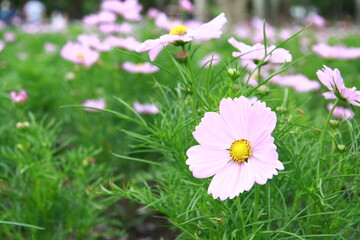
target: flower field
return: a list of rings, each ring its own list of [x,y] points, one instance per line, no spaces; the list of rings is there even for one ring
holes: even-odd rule
[[[0,24],[0,239],[95,239],[209,239],[213,240],[228,239],[340,239],[353,240],[360,239],[360,167],[360,29],[351,24],[344,26],[334,23],[325,23],[320,16],[308,18],[306,23],[276,27],[256,17],[245,24],[229,25],[226,14],[218,10],[209,21],[202,23],[185,18],[192,8],[188,1],[182,1],[182,14],[176,20],[153,8],[146,12],[137,0],[109,0],[102,3],[99,11],[56,31],[48,25],[27,25],[7,26]]]

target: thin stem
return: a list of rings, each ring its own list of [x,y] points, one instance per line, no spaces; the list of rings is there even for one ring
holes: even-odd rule
[[[338,97],[335,101],[333,106],[327,117],[324,129],[322,136],[322,139],[321,144],[322,144],[321,149],[321,155],[323,155],[325,150],[325,138],[326,138],[329,125],[330,119],[335,109],[335,108],[339,102],[339,101]]]
[[[237,200],[238,210],[242,226],[242,229],[243,237],[246,237],[247,235],[246,229],[245,226],[245,222],[243,212],[241,200],[239,195],[237,198]]]
[[[253,225],[253,231],[255,231],[256,226],[255,222],[256,223],[258,219],[258,210],[259,194],[259,188],[258,184],[255,184],[255,188],[254,205],[254,217],[253,222],[254,220]]]

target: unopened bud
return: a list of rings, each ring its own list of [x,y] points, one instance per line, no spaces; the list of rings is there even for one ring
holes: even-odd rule
[[[331,127],[336,128],[339,126],[340,122],[337,120],[330,120],[330,122],[329,122],[331,126]]]
[[[230,78],[234,80],[238,78],[240,75],[240,71],[238,69],[234,68],[229,68],[227,71],[228,74]]]
[[[184,63],[187,61],[187,58],[189,54],[189,52],[185,50],[184,50],[180,52],[176,55],[176,59],[179,61],[177,62]]]
[[[282,106],[278,106],[278,108],[277,106],[275,110],[278,112],[282,113],[287,111],[287,108],[286,108]]]
[[[340,152],[341,150],[341,152],[345,150],[346,146],[341,144],[340,143],[337,147]]]

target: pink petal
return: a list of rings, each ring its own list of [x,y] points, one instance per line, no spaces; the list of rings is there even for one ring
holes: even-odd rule
[[[229,162],[230,158],[229,151],[222,149],[214,149],[210,148],[201,145],[197,145],[190,148],[187,152],[188,159],[186,162],[187,165],[190,165],[189,168],[193,173],[194,177],[199,178],[206,178],[212,176],[218,172]]]
[[[240,173],[241,164],[235,163],[237,162],[230,161],[223,169],[214,176],[210,184],[208,191],[209,194],[212,194],[214,199],[219,198],[221,199],[219,200],[224,200],[228,198],[233,198],[238,195],[240,194],[239,189],[237,185],[242,183],[237,182],[237,179]]]
[[[194,138],[196,139],[199,144],[214,148],[227,149],[229,148],[235,139],[231,135],[228,131],[226,125],[221,117],[218,113],[212,112],[206,112],[199,125],[195,129],[193,133]]]
[[[246,139],[248,135],[247,132],[247,128],[248,124],[246,116],[250,110],[251,104],[248,99],[244,97],[240,97],[240,98],[232,100],[231,98],[222,99],[220,103],[220,114],[223,120],[228,128],[230,133],[234,140],[238,140],[244,138]]]
[[[337,98],[335,94],[333,93],[335,92],[326,92],[321,95],[323,95],[325,99],[336,99]]]

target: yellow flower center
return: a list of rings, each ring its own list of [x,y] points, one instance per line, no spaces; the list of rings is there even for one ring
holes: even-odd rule
[[[186,27],[183,25],[178,25],[180,26],[173,27],[169,33],[171,35],[178,35],[182,36],[186,34],[187,32],[187,27]]]
[[[240,139],[233,142],[229,150],[232,161],[234,161],[238,163],[241,163],[247,160],[252,154],[250,143],[248,140],[244,139]]]
[[[145,65],[142,63],[136,63],[137,67],[138,65],[139,67]]]
[[[83,60],[84,59],[84,55],[80,54],[79,53],[76,57],[78,58],[76,59]]]

